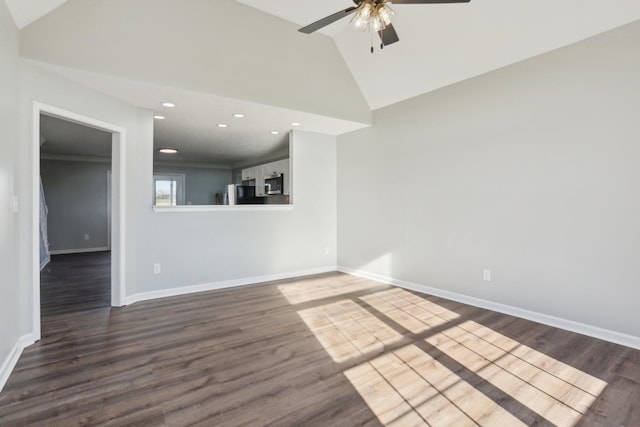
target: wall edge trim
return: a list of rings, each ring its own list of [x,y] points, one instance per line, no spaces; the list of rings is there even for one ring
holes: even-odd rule
[[[0,368],[0,392],[2,391],[15,367],[23,351],[26,347],[35,343],[35,340],[32,334],[27,334],[19,338],[3,362]]]
[[[338,271],[355,276],[360,277],[414,291],[443,298],[481,308],[521,318],[598,339],[640,350],[640,337],[606,329],[591,325],[517,307],[487,300],[428,286],[401,280],[343,266],[338,266]]]
[[[72,249],[60,250],[51,250],[50,253],[52,255],[76,254],[82,253],[101,252],[108,251],[111,249],[108,247],[97,247],[93,248]]]
[[[268,282],[331,272],[335,272],[338,268],[334,265],[322,267],[281,273],[228,280],[167,289],[133,294],[126,297],[125,302],[128,305],[140,302],[201,292],[260,284]]]

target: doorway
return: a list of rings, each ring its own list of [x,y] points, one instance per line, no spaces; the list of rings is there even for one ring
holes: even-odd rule
[[[50,105],[34,102],[33,113],[33,140],[32,157],[33,163],[32,210],[32,266],[32,307],[33,337],[35,341],[41,339],[41,325],[42,309],[41,305],[40,248],[40,215],[39,206],[40,192],[42,128],[41,118],[61,121],[67,124],[81,127],[89,131],[97,131],[108,134],[108,149],[102,153],[110,165],[109,174],[105,174],[105,189],[110,221],[104,232],[87,232],[81,233],[81,243],[76,242],[75,246],[82,246],[85,242],[85,248],[72,248],[70,252],[84,252],[87,257],[104,249],[102,269],[106,268],[103,262],[107,261],[110,302],[111,306],[124,306],[125,291],[124,270],[124,212],[125,178],[124,174],[125,156],[125,129],[118,126]],[[91,150],[97,148],[91,146],[89,141],[84,145],[85,153],[62,153],[51,153],[46,156],[56,158],[61,161],[77,161],[101,156],[93,156]],[[58,253],[65,253],[64,243],[61,245]],[[106,243],[96,242],[98,235]],[[73,197],[73,192],[69,192],[68,197]],[[51,230],[49,230],[49,240],[51,240]]]

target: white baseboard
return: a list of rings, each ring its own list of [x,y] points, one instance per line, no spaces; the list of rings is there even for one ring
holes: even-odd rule
[[[337,271],[336,265],[319,268],[267,275],[209,283],[147,292],[134,294],[126,297],[125,302],[127,305],[143,301],[207,291],[250,285],[273,281],[306,276]]]
[[[52,255],[56,255],[73,254],[81,253],[100,252],[108,251],[111,249],[108,247],[99,247],[95,248],[90,248],[76,249],[58,250],[54,250],[50,251],[51,256]]]
[[[24,349],[35,342],[31,334],[20,337],[14,346],[11,351],[7,356],[0,367],[0,392],[1,392],[9,378],[9,377],[18,361]]]
[[[630,335],[550,315],[478,298],[414,283],[391,278],[360,270],[356,270],[338,265],[338,271],[414,291],[439,297],[458,302],[514,316],[550,326],[562,329],[636,349],[640,349],[640,337]]]

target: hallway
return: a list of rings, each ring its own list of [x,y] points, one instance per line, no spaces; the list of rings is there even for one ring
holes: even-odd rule
[[[110,282],[111,270],[111,251],[60,255],[53,255],[51,261],[41,272],[41,311],[44,334],[46,330],[47,317],[101,308],[111,307],[111,286]]]

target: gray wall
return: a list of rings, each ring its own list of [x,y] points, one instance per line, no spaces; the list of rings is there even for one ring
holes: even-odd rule
[[[19,76],[18,71],[18,32],[4,2],[0,2],[0,94],[0,128],[2,132],[0,136],[0,145],[2,152],[0,159],[0,271],[2,275],[0,289],[0,367],[4,362],[20,336],[19,323],[14,320],[18,317],[19,299],[19,271],[17,267],[17,248],[19,244],[17,229],[17,218],[13,211],[13,195],[17,193],[14,187],[17,148],[19,144],[18,131],[18,118],[16,106],[19,102],[18,91]]]
[[[29,62],[23,62],[21,69],[21,156],[19,172],[21,180],[20,193],[26,202],[20,223],[21,269],[28,273],[31,267],[31,211],[39,207],[30,205],[32,167],[31,144],[32,100],[36,100],[122,127],[126,132],[126,218],[125,261],[126,295],[229,280],[236,280],[309,270],[329,268],[336,265],[336,137],[294,131],[293,143],[294,206],[288,210],[269,211],[153,213],[150,194],[153,176],[153,112],[140,110],[64,79]],[[31,329],[31,275],[26,273],[22,283],[21,326],[27,334]],[[153,275],[153,263],[162,263],[162,274]],[[321,182],[317,176],[325,177]]]
[[[19,321],[20,295],[19,289],[20,273],[18,267],[18,249],[19,245],[18,218],[13,212],[13,195],[18,194],[15,181],[19,171],[17,167],[17,157],[19,142],[18,113],[17,106],[19,102],[18,84],[19,80],[18,33],[4,1],[0,1],[0,149],[2,153],[0,157],[0,370],[21,334]],[[0,371],[0,388],[2,385],[2,377],[4,372]],[[22,198],[23,203],[27,202],[27,198]]]
[[[401,280],[480,298],[640,337],[637,302],[640,298],[638,255],[640,251],[640,128],[637,123],[640,112],[640,21],[585,41],[374,112],[374,127],[339,137],[338,206],[339,265]],[[492,269],[492,282],[482,282],[482,268]]]
[[[20,271],[24,273],[20,285],[21,293],[20,324],[24,334],[30,333],[33,329],[31,314],[33,278],[31,272],[32,251],[31,224],[32,210],[39,208],[31,205],[31,195],[33,168],[32,138],[33,108],[34,100],[122,127],[126,134],[126,142],[123,148],[127,158],[124,171],[127,181],[125,191],[125,230],[126,234],[124,259],[126,266],[124,273],[125,282],[131,287],[135,286],[137,267],[136,263],[138,228],[138,212],[142,209],[151,210],[150,204],[152,136],[142,126],[153,121],[152,112],[138,109],[97,92],[70,82],[27,62],[22,61],[20,72],[20,152],[18,174],[20,184],[19,193],[23,203],[19,218],[20,248]],[[119,264],[121,260],[115,259],[115,265]]]
[[[108,235],[107,172],[112,168],[109,163],[50,160],[41,160],[41,174],[45,196],[49,211],[48,222],[49,247],[52,252],[59,251],[79,251],[98,248],[107,248],[109,244]],[[84,239],[85,234],[89,235],[89,240]]]
[[[137,292],[155,291],[189,285],[196,285],[301,271],[335,267],[336,261],[336,137],[294,130],[292,138],[293,194],[294,205],[289,210],[267,211],[230,211],[166,213],[141,212],[141,222],[145,222],[144,247],[138,253],[137,262],[140,267],[136,288]],[[153,263],[162,263],[162,274],[153,275]]]
[[[214,205],[216,192],[222,195],[227,191],[227,185],[232,183],[232,171],[229,169],[220,169],[196,167],[178,166],[154,165],[154,174],[163,174],[167,173],[174,174],[181,174],[185,175],[185,203],[196,205]]]

